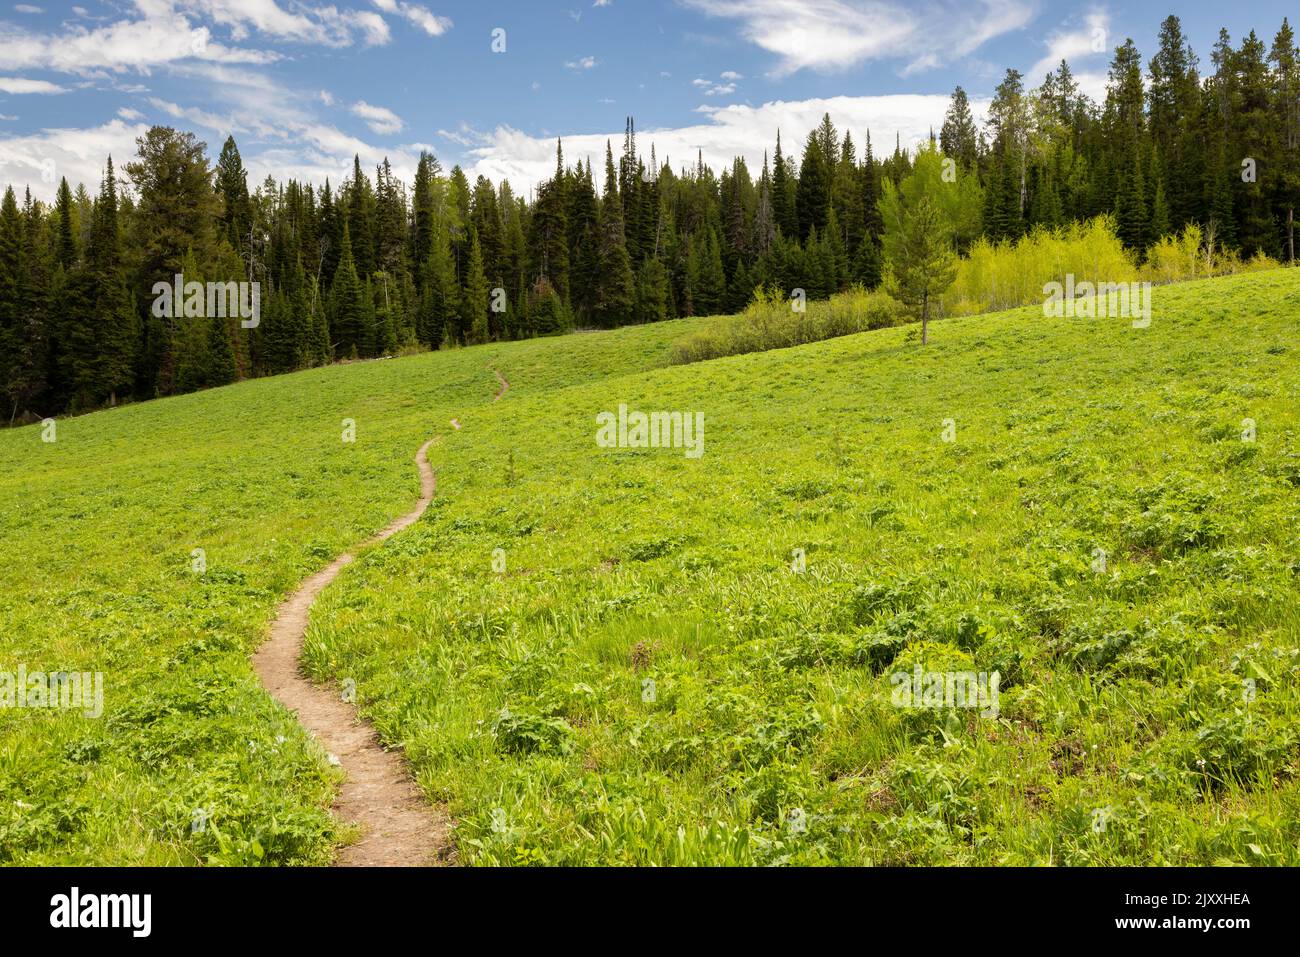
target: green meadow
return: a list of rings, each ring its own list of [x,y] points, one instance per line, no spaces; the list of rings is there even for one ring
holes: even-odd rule
[[[410,507],[419,489],[412,453],[430,435],[438,495],[418,524],[362,555],[316,601],[304,664],[318,682],[355,681],[362,713],[407,754],[423,791],[452,814],[459,861],[469,864],[1300,864],[1300,346],[1300,272],[1282,269],[1156,288],[1150,327],[1115,319],[1044,319],[1041,307],[934,322],[924,349],[913,325],[686,365],[670,365],[675,345],[720,320],[697,319],[331,367],[63,420],[49,443],[38,425],[0,433],[0,670],[104,672],[104,714],[0,707],[0,863],[321,864],[348,838],[327,813],[337,776],[323,753],[261,689],[247,663],[281,599],[312,572]],[[703,452],[598,445],[597,415],[628,410],[704,415]],[[897,674],[998,673],[995,708],[898,706]],[[494,367],[511,381],[499,404]]]

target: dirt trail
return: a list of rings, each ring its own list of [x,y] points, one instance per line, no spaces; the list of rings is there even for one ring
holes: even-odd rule
[[[355,557],[351,551],[338,557],[326,568],[310,577],[280,607],[269,638],[253,656],[253,665],[267,690],[286,707],[297,713],[298,719],[339,762],[347,776],[334,803],[335,812],[341,819],[362,826],[362,838],[341,850],[337,864],[344,866],[410,866],[448,863],[453,855],[449,821],[444,813],[431,806],[413,779],[402,753],[384,750],[373,727],[358,718],[354,706],[341,700],[339,692],[315,686],[300,674],[299,664],[310,608],[316,597]],[[421,480],[421,495],[415,510],[397,519],[361,547],[379,543],[416,522],[430,503],[436,490],[436,478],[426,458],[432,439],[420,448],[416,456]]]

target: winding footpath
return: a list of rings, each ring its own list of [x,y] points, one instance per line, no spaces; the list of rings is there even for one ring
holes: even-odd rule
[[[253,665],[264,686],[283,706],[296,713],[299,721],[339,763],[347,776],[333,806],[338,818],[363,828],[360,840],[341,849],[337,864],[344,866],[416,866],[450,862],[450,823],[444,814],[432,807],[415,783],[402,754],[384,749],[373,727],[359,719],[354,706],[342,700],[337,693],[315,685],[301,675],[299,665],[310,609],[316,597],[356,556],[349,551],[307,580],[280,607],[270,635],[253,657]],[[394,521],[361,547],[377,544],[417,522],[431,501],[436,489],[436,478],[426,458],[432,439],[420,448],[416,456],[421,480],[421,495],[415,509]]]
[[[251,659],[264,687],[310,731],[347,775],[333,805],[337,817],[362,829],[361,839],[339,851],[338,866],[416,866],[455,863],[450,821],[442,811],[431,806],[414,781],[403,754],[384,749],[373,727],[359,718],[354,707],[336,693],[311,683],[300,673],[300,661],[310,609],[317,596],[355,557],[355,550],[339,556],[331,564],[305,581],[279,608],[269,636]],[[360,546],[365,548],[382,542],[418,521],[434,497],[437,481],[426,455],[436,438],[422,444],[415,457],[422,488],[416,507]],[[499,401],[510,386],[505,377],[492,368],[502,387],[492,401]]]

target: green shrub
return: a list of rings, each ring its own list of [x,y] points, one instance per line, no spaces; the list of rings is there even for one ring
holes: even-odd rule
[[[827,301],[809,302],[804,312],[798,312],[778,290],[760,287],[746,310],[737,316],[720,319],[711,327],[678,340],[671,347],[672,364],[684,364],[722,357],[791,347],[899,324],[907,321],[907,313],[902,305],[882,291],[868,292],[859,285],[846,292],[837,294]]]

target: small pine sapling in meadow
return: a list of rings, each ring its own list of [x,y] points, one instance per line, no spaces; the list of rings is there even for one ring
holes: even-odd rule
[[[949,237],[950,230],[933,200],[925,195],[913,206],[903,212],[900,222],[887,229],[885,240],[887,263],[885,283],[888,292],[909,307],[919,310],[921,321],[921,342],[924,346],[928,340],[928,323],[931,301],[940,298],[956,278],[956,260]]]

